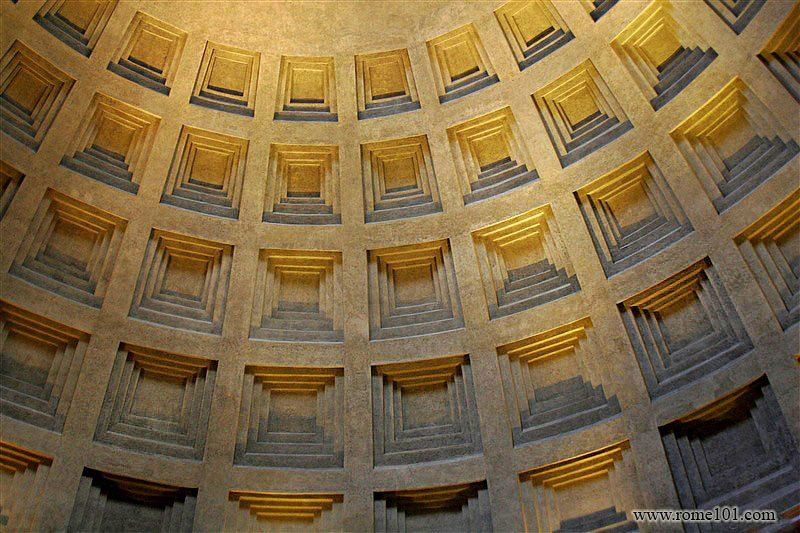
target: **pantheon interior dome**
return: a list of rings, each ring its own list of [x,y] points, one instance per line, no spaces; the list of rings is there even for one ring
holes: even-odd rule
[[[0,353],[0,531],[339,531],[358,532],[797,531],[800,515],[800,3],[787,0],[274,1],[0,0]],[[714,509],[728,506],[773,513],[771,522],[648,522],[633,511]]]

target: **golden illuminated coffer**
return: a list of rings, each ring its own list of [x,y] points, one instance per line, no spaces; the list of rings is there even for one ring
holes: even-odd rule
[[[119,2],[115,0],[3,0],[0,97],[0,527],[13,531],[659,531],[666,525],[636,522],[635,510],[738,508],[775,511],[769,531],[794,530],[800,498],[800,221],[799,3],[795,1],[535,0],[380,2]],[[714,527],[685,523],[690,532]]]

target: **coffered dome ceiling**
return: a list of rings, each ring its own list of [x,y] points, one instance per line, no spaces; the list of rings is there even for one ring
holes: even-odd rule
[[[800,342],[800,146],[800,4],[782,0],[422,2],[385,1],[203,2],[0,0],[0,353],[0,527],[12,531],[605,531],[662,530],[664,526],[635,522],[634,509],[707,509],[723,505],[774,510],[779,521],[765,531],[793,531],[800,515]]]

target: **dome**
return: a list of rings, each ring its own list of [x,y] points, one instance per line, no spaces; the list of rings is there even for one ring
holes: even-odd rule
[[[647,521],[638,510],[730,507],[765,511],[772,521],[739,523],[745,530],[792,531],[800,515],[800,284],[800,60],[800,3],[725,0],[291,1],[0,0],[3,27],[0,72],[0,522],[8,531],[657,531],[669,526]],[[712,527],[686,521],[687,531]]]

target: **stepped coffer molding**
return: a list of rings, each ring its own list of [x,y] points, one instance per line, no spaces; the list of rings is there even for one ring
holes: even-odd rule
[[[621,137],[634,127],[590,59],[587,59],[564,75],[535,92],[532,96],[537,110],[561,164],[564,168],[582,159]]]
[[[25,177],[24,174],[19,171],[12,166],[0,160],[0,220],[2,220],[23,182]]]
[[[228,293],[233,246],[157,229],[152,229],[144,256],[129,313],[130,317],[169,327],[218,335],[222,332]]]
[[[230,491],[225,511],[225,531],[262,531],[265,527],[267,531],[293,531],[297,528],[303,531],[334,532],[346,531],[343,522],[343,495],[332,493],[299,493]]]
[[[318,342],[338,343],[344,340],[342,328],[344,313],[341,297],[342,292],[341,253],[328,251],[265,249],[260,252],[256,286],[251,320],[250,339],[298,342]]]
[[[72,401],[90,337],[85,333],[14,306],[0,300],[0,333],[3,340],[1,356],[0,379],[0,402],[3,415],[52,431],[61,432]]]
[[[161,198],[161,203],[210,215],[236,219],[239,215],[249,143],[246,139],[192,127],[184,126],[181,131]]]
[[[242,396],[234,462],[240,465],[289,468],[343,468],[344,387],[343,368],[247,366],[244,373]]]
[[[14,258],[9,274],[50,292],[94,308],[101,307],[123,239],[127,223],[124,219],[48,188]]]
[[[341,224],[340,199],[339,153],[337,146],[317,145],[272,144],[271,148],[262,222],[282,224],[319,225]]]
[[[140,11],[135,14],[116,54],[108,64],[108,70],[144,87],[169,96],[185,45],[188,33],[165,22],[148,15]]]
[[[133,194],[137,194],[142,175],[155,141],[155,137],[161,121],[160,117],[99,92],[94,97],[81,122],[80,132],[73,140],[67,153],[61,160],[61,166],[90,178]]]
[[[472,233],[488,308],[490,319],[496,319],[549,303],[580,291],[580,284],[565,250],[551,207],[547,205],[532,210],[513,218],[476,231]]]
[[[753,223],[735,239],[740,251],[780,325],[785,330],[800,321],[800,189],[795,191]]]
[[[609,10],[617,4],[620,0],[580,0],[580,3],[595,23],[602,17],[609,12]]]
[[[742,509],[774,509],[779,514],[796,506],[800,495],[800,455],[768,379],[763,376],[753,382],[660,428],[663,445],[681,505],[685,509],[711,509],[717,506],[736,506]],[[709,524],[685,524],[687,532],[713,531]]]
[[[420,216],[442,211],[438,185],[426,135],[419,136],[368,143],[361,146],[365,212],[365,222],[368,223]]]
[[[255,102],[258,83],[261,53],[208,41],[198,72],[191,98],[190,103],[221,111],[253,118],[255,111]]]
[[[537,181],[539,177],[510,108],[506,107],[501,109],[472,119],[452,127],[447,130],[449,140],[465,204],[470,204],[509,192],[513,189]]]
[[[582,429],[621,414],[620,405],[616,395],[607,395],[602,384],[597,382],[601,375],[596,361],[600,353],[590,318],[585,318],[497,348],[499,369],[515,447],[524,445],[543,439]]]
[[[370,340],[419,336],[462,328],[464,324],[461,308],[461,304],[449,240],[442,240],[432,242],[368,251],[368,271],[370,326]]]
[[[736,77],[727,84],[715,95],[671,132],[672,137],[718,213],[724,212],[763,184],[799,153],[800,149],[795,139],[791,138],[789,132],[785,132],[776,118],[740,78]]]
[[[356,84],[358,95],[358,116],[360,120],[387,116],[420,109],[420,104],[407,50],[400,49],[391,51],[368,54],[356,56]]]
[[[18,40],[11,45],[0,61],[0,129],[3,133],[32,150],[37,151],[75,83],[74,79]]]
[[[281,61],[274,119],[288,121],[311,121],[334,122],[338,121],[334,57],[282,56]]]
[[[757,56],[762,62],[773,74],[793,97],[796,101],[800,102],[800,76],[798,72],[800,68],[800,59],[797,54],[798,44],[798,35],[800,35],[800,4],[796,3],[784,21]]]
[[[98,532],[140,530],[145,531],[192,532],[198,489],[166,484],[93,469],[86,467],[83,471],[67,530],[71,532],[84,531]]]
[[[186,459],[203,460],[204,450],[216,375],[217,361],[169,353],[158,350],[121,344],[117,352],[95,433],[95,440],[110,445],[136,451]]]
[[[606,275],[610,277],[650,258],[661,252],[692,232],[693,227],[658,166],[647,151],[583,187],[574,193],[593,243]]]
[[[375,466],[406,465],[449,459],[482,453],[482,447],[470,358],[465,355],[443,358],[385,364],[372,367],[373,445]]]
[[[63,43],[84,56],[90,57],[110,18],[119,0],[96,0],[91,2],[68,0],[47,0],[34,16],[34,20],[43,28]]]
[[[716,268],[708,258],[704,258],[657,284],[617,304],[648,390],[652,399],[674,392],[731,363],[751,350],[753,344],[717,273]]]
[[[424,488],[420,489],[376,492],[374,496],[374,531],[386,533],[399,533],[409,531],[469,531],[479,533],[487,533],[493,530],[488,490],[486,480],[462,484]]]
[[[622,32],[612,41],[611,45],[644,95],[649,99],[652,107],[657,111],[674,98],[707,68],[717,56],[717,52],[683,22],[679,10],[666,0],[657,0],[652,3]]]
[[[468,24],[457,29],[435,38],[427,42],[428,51],[434,74],[434,79],[441,104],[453,101],[495,84],[500,80],[495,72],[476,30],[473,24]]]
[[[0,485],[3,489],[0,493],[0,523],[6,528],[13,531],[33,531],[41,512],[40,507],[50,468],[52,464],[52,458],[7,442],[0,441]]]
[[[574,35],[551,2],[547,0],[510,1],[494,12],[514,55],[521,71],[540,61],[574,39]]]
[[[740,0],[734,3],[731,3],[724,0],[704,0],[707,5],[718,15],[720,19],[734,31],[737,35],[741,34],[766,3],[766,0]]]
[[[631,520],[630,510],[643,507],[638,500],[636,471],[632,463],[629,441],[622,441],[575,457],[544,466],[519,474],[521,500],[526,532],[545,531],[555,533],[598,530],[626,532],[638,531],[637,523]]]

